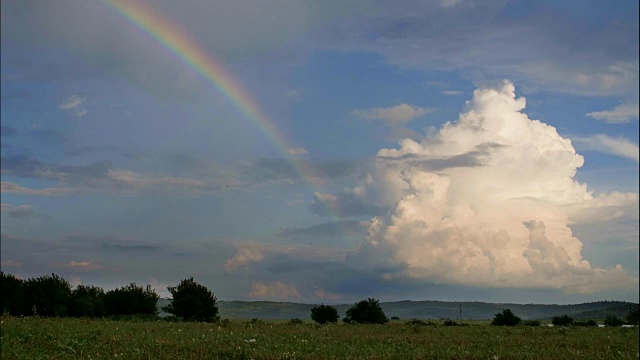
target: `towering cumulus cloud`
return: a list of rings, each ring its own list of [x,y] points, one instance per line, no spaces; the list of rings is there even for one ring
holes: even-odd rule
[[[624,209],[637,208],[638,197],[637,193],[615,193],[595,196],[582,184],[574,180],[577,169],[583,165],[584,159],[574,149],[570,141],[561,137],[554,127],[529,118],[522,111],[526,106],[525,98],[516,98],[513,84],[507,81],[496,87],[476,90],[472,99],[457,121],[447,123],[438,131],[418,142],[408,139],[401,141],[399,149],[381,149],[376,158],[376,173],[369,178],[365,190],[392,208],[385,216],[373,218],[366,244],[359,249],[359,259],[373,261],[380,270],[380,261],[387,262],[385,277],[409,277],[436,282],[496,287],[551,287],[570,292],[589,292],[618,287],[628,287],[638,281],[619,266],[606,269],[593,267],[582,256],[582,242],[572,234],[570,225],[613,213],[624,214]]]

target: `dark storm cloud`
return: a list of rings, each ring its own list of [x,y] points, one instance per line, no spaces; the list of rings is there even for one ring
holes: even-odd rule
[[[17,134],[17,130],[15,128],[8,126],[0,126],[0,135],[3,137],[11,137]]]
[[[330,222],[303,228],[289,228],[283,229],[275,234],[278,236],[289,239],[307,240],[333,238],[343,236],[345,232],[364,232],[365,228],[360,222],[352,220],[344,220],[342,221]]]
[[[492,150],[501,148],[504,145],[493,143],[484,143],[479,145],[473,150],[462,154],[444,158],[425,158],[418,154],[407,154],[397,157],[378,156],[376,159],[379,161],[393,162],[398,161],[406,161],[412,166],[425,171],[439,171],[451,168],[464,167],[479,167],[485,165],[483,158],[490,154]]]
[[[57,180],[74,183],[89,179],[100,179],[107,178],[109,170],[114,166],[110,161],[103,161],[97,162],[87,165],[73,165],[57,166],[47,165],[41,162],[31,155],[25,153],[12,155],[2,156],[0,164],[3,173],[20,177],[29,178],[35,178],[51,180]]]

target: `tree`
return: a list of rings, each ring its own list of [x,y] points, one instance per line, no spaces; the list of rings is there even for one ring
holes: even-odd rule
[[[561,316],[556,316],[552,318],[552,324],[556,326],[566,326],[570,325],[575,321],[571,317],[565,314]]]
[[[166,289],[172,294],[172,299],[170,304],[162,308],[162,310],[179,317],[186,321],[200,321],[211,322],[219,320],[218,311],[217,300],[213,293],[206,287],[194,281],[193,277],[183,280],[176,286],[170,286]]]
[[[521,322],[521,318],[514,315],[510,309],[505,309],[500,313],[496,314],[491,324],[491,325],[502,326],[513,326],[517,325]]]
[[[129,285],[109,291],[104,295],[103,300],[106,315],[156,315],[158,311],[157,308],[157,301],[159,297],[149,284],[144,288],[133,283]]]
[[[318,323],[322,324],[329,323],[335,323],[338,321],[339,317],[337,309],[331,306],[322,304],[314,306],[311,310],[311,319]]]
[[[6,274],[0,271],[0,315],[9,314],[16,316],[19,315],[29,315],[28,310],[25,305],[24,293],[23,289],[24,281],[10,274]]]
[[[627,323],[631,325],[638,325],[639,323],[639,311],[640,305],[638,304],[634,304],[629,307],[629,311],[626,317]]]
[[[381,307],[378,300],[369,297],[367,300],[363,300],[355,304],[347,310],[346,317],[342,320],[346,322],[369,323],[374,324],[384,324],[389,321]]]
[[[69,315],[76,317],[101,317],[105,315],[105,311],[103,301],[105,294],[102,288],[91,285],[86,286],[84,285],[79,285],[72,291],[69,306]]]
[[[620,319],[613,315],[607,315],[604,321],[604,325],[614,327],[616,327],[620,326],[624,324],[624,321]]]
[[[28,279],[24,284],[25,304],[34,315],[47,316],[66,316],[68,313],[68,306],[71,293],[71,285],[65,279],[54,274],[50,276],[46,275],[41,277]]]

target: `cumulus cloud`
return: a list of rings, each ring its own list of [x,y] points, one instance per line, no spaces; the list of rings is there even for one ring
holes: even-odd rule
[[[639,153],[640,151],[638,145],[624,138],[616,138],[608,136],[604,134],[599,134],[589,137],[572,137],[572,139],[580,149],[585,150],[597,151],[623,157],[639,163]]]
[[[352,112],[352,115],[356,117],[368,120],[383,120],[392,123],[405,123],[434,111],[433,109],[426,109],[421,107],[408,105],[409,104],[402,103],[402,104],[395,106],[384,108],[357,109]]]
[[[376,171],[366,186],[381,189],[392,208],[385,216],[375,217],[371,222],[366,242],[353,257],[366,265],[387,269],[382,278],[407,277],[431,282],[493,287],[548,287],[570,292],[591,292],[612,288],[637,287],[638,281],[618,265],[606,269],[594,267],[582,256],[583,243],[572,234],[569,217],[578,219],[583,212],[603,204],[620,208],[637,202],[637,194],[603,194],[595,198],[585,185],[574,180],[577,169],[583,165],[583,157],[577,153],[569,140],[561,137],[554,127],[530,118],[522,112],[526,104],[525,98],[516,98],[514,85],[507,80],[498,86],[476,90],[472,99],[457,121],[447,123],[437,132],[426,137],[419,142],[408,139],[402,141],[398,149],[383,149],[378,152]],[[453,161],[445,167],[440,162],[471,154],[474,160],[472,164]]]
[[[87,111],[82,105],[86,99],[86,97],[82,97],[78,95],[74,95],[59,103],[59,109],[64,110],[75,116],[81,117],[87,114]]]
[[[624,103],[613,108],[614,109],[609,110],[587,113],[586,115],[605,122],[614,124],[625,123],[631,122],[631,120],[638,119],[640,112],[640,107],[638,103],[632,103]]]
[[[224,266],[227,272],[230,272],[237,268],[243,266],[247,266],[251,262],[259,262],[263,260],[264,256],[262,252],[262,246],[255,243],[248,243],[242,245],[238,250],[238,254],[227,260]]]
[[[278,281],[274,282],[258,282],[252,284],[252,289],[249,296],[255,298],[265,298],[285,300],[285,299],[298,298],[301,296],[295,285],[290,284],[286,284]]]

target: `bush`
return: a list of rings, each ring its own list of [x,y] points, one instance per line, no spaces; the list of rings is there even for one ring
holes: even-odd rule
[[[434,326],[432,327],[438,326],[433,322],[432,321],[426,322],[425,321],[418,319],[411,319],[405,323],[406,325],[417,326]]]
[[[338,321],[339,317],[337,309],[331,306],[326,305],[322,304],[323,305],[318,305],[314,306],[311,310],[311,319],[320,324],[332,323],[336,323]]]
[[[541,322],[538,320],[525,320],[523,321],[522,321],[521,325],[526,326],[541,326]]]
[[[629,311],[626,317],[627,323],[627,324],[634,325],[638,325],[639,323],[639,311],[640,305],[638,304],[634,304],[629,307]]]
[[[105,315],[103,300],[105,294],[102,288],[90,285],[88,286],[82,285],[78,285],[71,293],[69,305],[69,315],[76,317],[101,317]]]
[[[620,326],[624,324],[624,321],[620,319],[613,315],[607,315],[604,321],[604,324],[607,326],[616,327]]]
[[[192,278],[183,280],[176,286],[167,288],[173,297],[170,304],[162,308],[163,311],[170,313],[187,321],[198,321],[211,322],[219,320],[218,312],[217,300],[213,293],[206,287],[198,283]]]
[[[591,327],[597,327],[598,325],[596,321],[592,319],[591,319],[587,321],[574,321],[572,324],[572,326]]]
[[[23,315],[29,315],[30,309],[26,308],[25,303],[23,286],[24,288],[24,281],[10,274],[6,274],[0,271],[0,315],[8,314],[16,316]]]
[[[443,325],[446,326],[455,326],[459,325],[454,321],[452,320],[448,320],[444,321]]]
[[[367,300],[363,300],[355,304],[347,310],[346,317],[342,320],[345,322],[369,323],[374,324],[386,324],[389,320],[379,304],[379,301],[369,297]]]
[[[514,315],[510,309],[505,309],[500,313],[496,314],[491,324],[497,326],[513,326],[517,325],[521,322],[521,318]]]
[[[552,318],[552,324],[555,326],[567,326],[571,325],[574,321],[571,317],[565,314],[561,316],[556,316]]]
[[[71,285],[65,279],[54,274],[35,278],[31,278],[26,281],[23,286],[25,298],[24,304],[27,306],[33,315],[48,316],[66,316],[68,313],[68,308],[71,292]]]
[[[290,320],[290,324],[298,325],[303,324],[304,324],[304,321],[298,318],[293,318]]]
[[[140,314],[157,315],[158,311],[157,306],[157,301],[159,297],[149,284],[144,288],[133,283],[129,285],[109,291],[104,295],[103,300],[105,312],[106,315],[136,315]]]
[[[397,316],[393,316],[389,319],[394,320],[399,320],[401,319]]]

